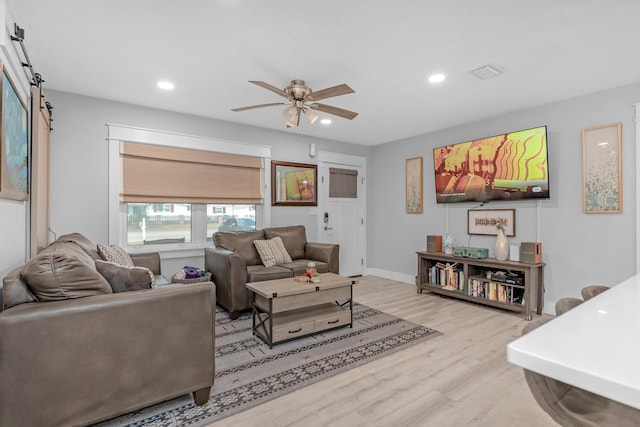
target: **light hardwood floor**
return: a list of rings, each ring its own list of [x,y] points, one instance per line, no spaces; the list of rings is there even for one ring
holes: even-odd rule
[[[442,332],[440,336],[402,351],[343,373],[213,424],[210,426],[259,427],[302,426],[306,427],[349,426],[558,426],[549,416],[538,407],[526,384],[522,369],[506,362],[506,345],[518,336],[526,322],[523,315],[439,296],[429,293],[417,294],[414,286],[366,275],[353,287],[355,301]]]

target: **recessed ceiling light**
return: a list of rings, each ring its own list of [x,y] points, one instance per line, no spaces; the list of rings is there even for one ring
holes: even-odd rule
[[[166,81],[159,81],[157,84],[158,88],[166,90],[171,90],[175,87],[173,83]]]
[[[446,76],[444,74],[438,73],[439,74],[434,74],[428,77],[428,81],[431,83],[439,83],[445,80]]]
[[[327,125],[332,123],[332,120],[327,118],[320,120],[321,124]]]

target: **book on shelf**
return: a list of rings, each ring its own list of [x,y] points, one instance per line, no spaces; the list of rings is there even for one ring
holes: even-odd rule
[[[466,282],[463,269],[459,268],[456,268],[457,264],[450,264],[436,263],[429,268],[428,273],[428,283],[448,289],[453,290],[464,291]]]
[[[489,300],[513,304],[524,304],[524,288],[497,282],[488,281],[470,278],[468,284],[466,294],[469,296],[487,299]]]

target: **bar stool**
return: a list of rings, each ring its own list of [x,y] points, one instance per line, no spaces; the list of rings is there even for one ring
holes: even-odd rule
[[[559,299],[556,303],[555,307],[556,317],[566,312],[580,304],[584,302],[582,299],[570,297],[566,297]]]
[[[609,287],[608,286],[598,285],[589,285],[591,286],[584,287],[581,291],[582,296],[585,301],[596,296],[597,295],[609,289]]]
[[[640,410],[620,403],[529,370],[524,369],[524,375],[528,386],[539,406],[555,421],[563,426],[613,426],[618,427],[637,426],[640,419]],[[556,317],[584,302],[580,298],[565,297],[558,300],[556,304]],[[582,293],[586,300],[609,288],[595,285],[584,288]],[[554,318],[542,318],[529,322],[523,329],[523,335],[549,321]]]

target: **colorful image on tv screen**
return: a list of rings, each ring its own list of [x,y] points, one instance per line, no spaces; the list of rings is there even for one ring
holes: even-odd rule
[[[549,198],[546,126],[534,128],[461,143],[437,148],[434,149],[434,160],[436,195],[437,203],[502,200],[517,200],[534,198],[543,199]]]

